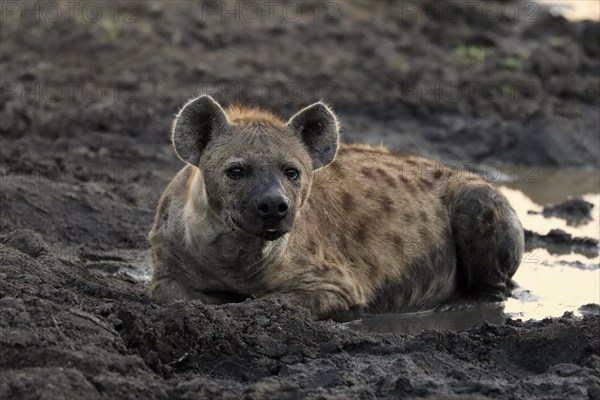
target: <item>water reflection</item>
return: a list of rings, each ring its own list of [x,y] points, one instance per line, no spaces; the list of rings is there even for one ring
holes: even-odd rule
[[[404,314],[372,315],[365,315],[362,320],[348,323],[347,325],[358,331],[366,332],[416,334],[425,330],[443,330],[458,331],[466,329],[476,325],[482,321],[486,321],[498,324],[502,324],[508,318],[504,311],[504,305],[500,303],[490,303],[488,304],[473,306],[466,306],[461,309],[452,309],[444,311],[434,311]]]

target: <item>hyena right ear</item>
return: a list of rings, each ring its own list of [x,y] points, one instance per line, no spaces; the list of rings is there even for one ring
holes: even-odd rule
[[[339,145],[339,124],[337,118],[331,109],[325,103],[318,102],[303,109],[288,120],[288,126],[300,137],[307,149],[311,157],[313,164],[313,168],[317,169],[325,166],[332,162],[336,155]]]
[[[229,123],[226,114],[220,105],[210,95],[203,95],[186,103],[177,115],[173,124],[172,135],[172,141],[176,154],[184,161],[193,165],[198,166],[202,154],[211,138],[227,129]]]

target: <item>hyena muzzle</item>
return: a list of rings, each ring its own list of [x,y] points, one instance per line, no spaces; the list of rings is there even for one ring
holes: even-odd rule
[[[505,299],[523,253],[524,237],[522,226],[504,196],[483,179],[421,157],[397,154],[382,147],[340,145],[338,119],[324,103],[317,103],[305,108],[286,121],[265,110],[236,106],[224,109],[209,96],[200,96],[185,105],[174,120],[172,140],[176,153],[187,164],[174,178],[163,193],[149,237],[153,262],[153,274],[150,284],[150,298],[160,302],[181,299],[199,299],[210,305],[241,301],[249,297],[280,297],[310,309],[314,318],[346,319],[358,312],[403,312],[429,309],[466,297],[495,301]]]

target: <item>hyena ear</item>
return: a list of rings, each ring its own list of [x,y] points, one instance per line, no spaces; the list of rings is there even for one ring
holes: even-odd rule
[[[186,103],[177,115],[173,124],[172,135],[172,142],[176,153],[182,160],[196,166],[199,164],[200,158],[208,143],[215,136],[227,129],[229,123],[225,113],[221,106],[210,95],[203,95]]]
[[[335,115],[327,105],[321,102],[318,102],[303,109],[292,117],[288,122],[288,126],[300,137],[307,148],[313,162],[313,168],[317,169],[325,166],[332,162],[335,157],[339,143],[339,124]]]

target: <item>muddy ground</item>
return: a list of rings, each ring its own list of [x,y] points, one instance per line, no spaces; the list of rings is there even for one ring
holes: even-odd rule
[[[1,101],[0,106],[0,346],[0,398],[248,398],[356,397],[507,398],[600,398],[600,316],[592,305],[585,317],[489,325],[457,332],[427,332],[414,336],[357,333],[332,322],[311,323],[305,310],[274,302],[253,301],[221,307],[208,307],[196,302],[179,302],[162,308],[148,302],[140,276],[147,272],[146,237],[161,190],[181,166],[169,146],[168,133],[172,116],[186,99],[204,90],[224,103],[245,100],[270,107],[286,117],[310,102],[325,98],[340,113],[345,141],[384,142],[399,150],[425,154],[446,162],[526,164],[599,168],[600,51],[598,22],[568,22],[527,3],[471,3],[346,2],[314,4],[280,3],[257,18],[248,1],[220,16],[223,6],[210,2],[142,3],[76,2],[56,15],[52,3],[2,2],[0,32]]]

